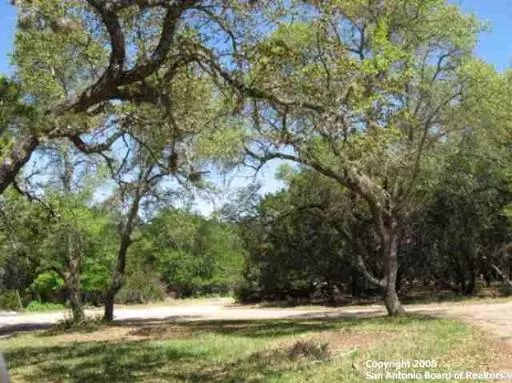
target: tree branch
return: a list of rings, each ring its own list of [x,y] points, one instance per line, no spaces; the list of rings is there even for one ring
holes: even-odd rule
[[[88,144],[83,141],[79,135],[68,136],[69,140],[73,143],[76,148],[83,153],[88,154],[95,153],[99,153],[104,151],[109,150],[113,143],[122,136],[124,135],[124,131],[118,131],[110,137],[104,142],[96,144]]]
[[[176,0],[168,3],[173,4],[169,6],[163,23],[162,30],[159,42],[155,50],[152,54],[149,60],[145,63],[137,65],[136,67],[126,72],[123,72],[119,81],[118,85],[126,85],[144,79],[158,69],[163,63],[174,41],[174,37],[178,22],[184,11],[196,4],[198,0]]]

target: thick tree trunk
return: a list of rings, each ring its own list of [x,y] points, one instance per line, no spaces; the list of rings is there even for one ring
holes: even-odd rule
[[[73,322],[78,323],[82,322],[85,318],[85,314],[82,306],[81,291],[80,276],[77,259],[70,262],[74,264],[70,268],[65,279],[66,289],[67,289],[69,302],[72,314]]]
[[[404,314],[405,312],[399,300],[397,292],[398,260],[398,236],[394,230],[392,230],[387,234],[382,236],[383,244],[384,274],[384,278],[378,279],[369,272],[361,255],[358,255],[357,266],[365,278],[364,281],[380,288],[383,296],[385,305],[389,315],[392,316]]]
[[[114,317],[114,299],[117,292],[118,291],[114,292],[110,287],[109,289],[105,295],[104,306],[104,321],[110,322],[113,321]]]
[[[17,175],[22,168],[29,160],[32,154],[39,144],[38,138],[34,136],[31,136],[26,138],[21,142],[15,145],[15,146],[8,155],[4,157],[4,159],[0,165],[0,195],[7,189],[7,187],[13,183]]]
[[[69,227],[67,235],[67,268],[65,281],[68,294],[68,298],[74,322],[79,323],[86,319],[82,305],[82,294],[80,276],[81,278],[81,270],[83,250],[82,245],[82,235],[73,227]],[[63,146],[64,173],[62,178],[64,191],[68,195],[72,194],[73,171],[74,169],[70,154],[68,143]]]
[[[121,288],[123,283],[123,278],[125,273],[126,265],[126,254],[128,249],[129,243],[129,237],[125,238],[123,237],[121,242],[122,242],[118,253],[118,257],[115,269],[113,273],[111,282],[105,295],[104,310],[104,321],[111,322],[114,318],[114,305],[115,297],[118,292]]]
[[[76,324],[82,322],[85,318],[85,314],[82,305],[81,293],[80,288],[80,283],[78,278],[73,278],[76,280],[70,281],[68,286],[69,298],[70,307],[72,312],[73,320]]]
[[[389,315],[392,316],[404,314],[405,312],[399,300],[397,292],[398,261],[398,236],[393,230],[385,239],[384,247],[385,271],[384,299],[385,305]]]

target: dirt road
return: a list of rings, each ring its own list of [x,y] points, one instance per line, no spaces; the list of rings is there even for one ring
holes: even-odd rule
[[[439,315],[462,320],[466,322],[480,327],[493,334],[497,337],[505,341],[512,346],[512,301],[502,303],[463,304],[459,305],[446,305],[446,307],[441,306],[437,313]],[[429,305],[424,312],[428,313],[428,309]]]
[[[122,307],[116,308],[115,315],[115,320],[148,320],[153,319],[184,320],[240,320],[261,319],[337,317],[357,317],[385,315],[384,307],[378,305],[350,307],[346,308],[312,307],[286,308],[268,308],[252,306],[237,306],[229,299],[217,299],[188,302],[166,306]],[[504,303],[490,302],[474,304],[454,304],[450,303],[406,306],[407,311],[412,312],[460,319],[483,328],[512,345],[512,300]],[[63,312],[41,313],[7,315],[0,316],[0,335],[18,331],[46,328],[70,314]],[[87,310],[87,315],[101,315],[101,310]]]

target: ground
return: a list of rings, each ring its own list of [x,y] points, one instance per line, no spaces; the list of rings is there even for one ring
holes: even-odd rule
[[[379,360],[432,360],[438,365],[434,368],[406,369],[410,372],[452,373],[456,371],[489,372],[507,371],[512,364],[512,325],[507,319],[512,313],[512,301],[506,303],[414,305],[406,307],[413,314],[400,318],[386,318],[381,305],[336,309],[324,307],[304,307],[289,309],[235,306],[228,300],[210,300],[181,305],[117,309],[115,324],[107,327],[94,323],[88,328],[70,331],[56,331],[49,328],[22,333],[13,331],[47,327],[61,317],[63,313],[19,315],[0,318],[0,331],[7,337],[0,342],[0,347],[5,354],[14,382],[244,382],[362,382],[386,372],[366,364]]]

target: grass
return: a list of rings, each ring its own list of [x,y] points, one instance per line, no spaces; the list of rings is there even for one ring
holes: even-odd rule
[[[95,329],[88,333],[67,331],[60,333],[44,331],[18,335],[0,342],[0,346],[7,359],[13,382],[283,382],[364,382],[366,373],[378,371],[365,369],[366,360],[437,359],[439,366],[436,371],[468,370],[473,371],[500,371],[510,364],[510,355],[479,332],[459,322],[418,316],[407,316],[398,318],[368,318],[281,320],[199,322],[127,322]]]
[[[27,306],[25,309],[26,312],[48,312],[65,310],[67,307],[63,304],[59,303],[45,302],[31,301]]]

